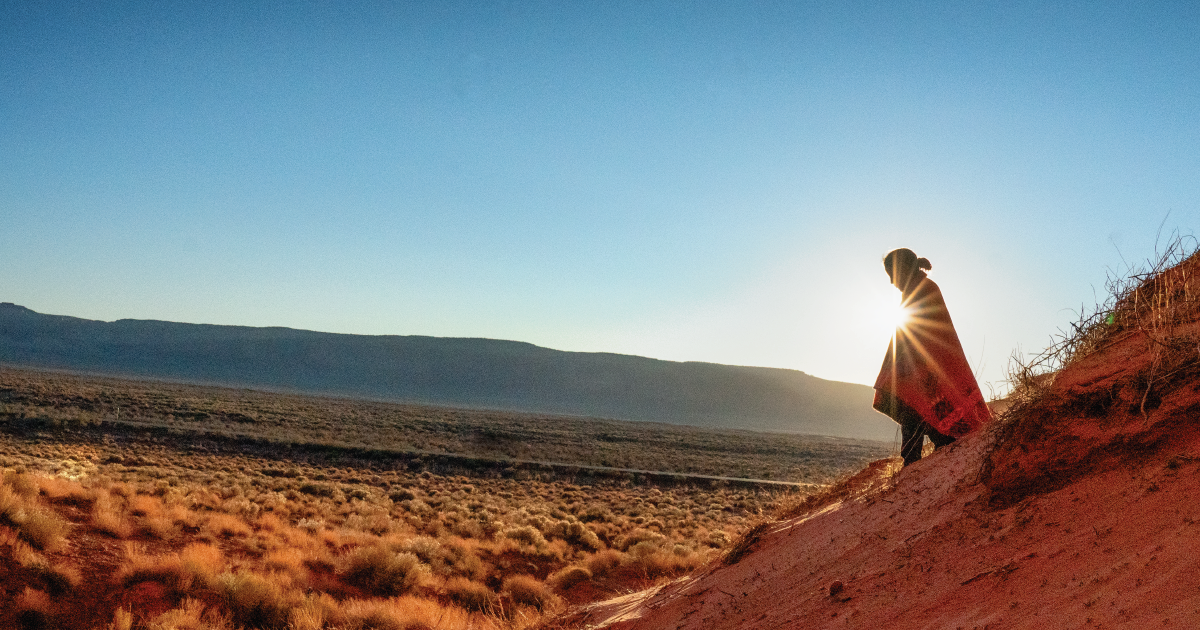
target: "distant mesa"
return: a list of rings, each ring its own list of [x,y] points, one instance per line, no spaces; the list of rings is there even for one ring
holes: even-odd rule
[[[871,409],[872,390],[867,386],[825,380],[793,370],[668,361],[621,354],[559,351],[520,342],[488,339],[333,334],[278,327],[221,326],[130,319],[108,322],[42,314],[12,303],[0,303],[0,363],[142,377],[464,407],[661,422],[707,427],[788,432],[891,441],[896,425]]]

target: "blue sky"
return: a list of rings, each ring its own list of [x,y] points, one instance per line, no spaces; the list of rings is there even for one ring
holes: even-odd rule
[[[888,342],[881,314],[896,299],[879,262],[888,249],[906,245],[932,261],[969,357],[984,382],[1000,382],[1012,350],[1036,351],[1102,289],[1107,272],[1153,255],[1158,229],[1192,232],[1200,215],[1200,10],[1192,3],[678,2],[202,2],[0,2],[0,298],[44,312],[107,320],[130,318],[304,328],[336,332],[505,338],[556,348],[799,369],[824,378],[871,383]]]

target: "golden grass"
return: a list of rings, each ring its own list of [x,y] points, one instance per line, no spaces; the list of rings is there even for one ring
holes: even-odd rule
[[[216,537],[248,536],[253,532],[248,523],[241,518],[235,515],[223,513],[216,513],[209,516],[207,520],[202,527],[202,530]]]
[[[132,534],[133,528],[123,509],[123,499],[114,497],[107,493],[99,493],[93,504],[91,514],[91,525],[96,530],[119,539],[126,539]]]
[[[588,568],[583,566],[573,565],[564,568],[548,576],[546,583],[556,591],[564,592],[581,583],[586,582],[591,580],[593,576],[592,572]]]
[[[38,504],[36,480],[24,475],[10,477],[6,474],[6,481],[12,480],[12,484],[0,485],[0,522],[14,527],[20,537],[42,550],[53,551],[59,549],[66,541],[66,536],[70,528],[69,523],[55,512]]]
[[[275,628],[285,626],[288,621],[290,611],[304,600],[299,592],[290,589],[275,579],[250,572],[240,571],[235,573],[223,573],[215,579],[213,587],[216,592],[221,595],[232,615],[234,623],[241,626]]]
[[[625,554],[616,550],[610,549],[596,553],[587,559],[585,565],[588,570],[595,576],[605,576],[625,562],[626,558]]]
[[[540,612],[545,612],[560,605],[561,601],[544,583],[529,575],[516,575],[505,578],[501,590],[501,595],[509,598],[516,604],[532,607]]]
[[[560,609],[563,601],[556,594],[590,580],[597,595],[646,586],[663,577],[680,575],[713,557],[709,532],[735,531],[746,516],[772,504],[774,494],[754,489],[639,486],[625,482],[577,485],[559,480],[484,478],[421,473],[360,463],[344,466],[289,463],[287,470],[268,458],[244,455],[185,454],[160,445],[59,444],[42,438],[36,446],[0,434],[0,466],[9,467],[0,486],[0,553],[23,559],[33,590],[69,597],[84,591],[78,571],[57,552],[40,551],[22,527],[30,513],[64,514],[81,523],[63,537],[101,533],[124,540],[116,570],[101,576],[88,576],[88,589],[160,592],[143,581],[162,586],[170,609],[152,618],[140,610],[110,611],[113,628],[314,628],[346,630],[373,627],[519,630]],[[85,482],[42,475],[68,461],[99,461]]]
[[[179,554],[154,554],[146,553],[143,546],[132,542],[125,542],[125,561],[116,574],[116,579],[126,585],[147,581],[155,582],[174,589],[183,590],[191,586],[191,577],[184,569]]]
[[[497,604],[497,596],[493,591],[483,584],[461,577],[454,577],[447,581],[444,588],[446,595],[455,603],[468,611],[483,612],[492,612],[496,610]]]
[[[41,493],[49,502],[88,507],[95,498],[96,494],[93,490],[84,487],[78,483],[61,477],[47,477],[43,476],[35,480]]]
[[[393,552],[380,544],[356,548],[344,559],[343,579],[348,583],[358,587],[371,594],[382,596],[391,596],[406,593],[419,585],[429,572],[428,566],[423,564],[415,554],[404,552]]]
[[[162,613],[144,625],[145,630],[231,630],[233,626],[229,618],[215,610],[207,607],[201,601],[190,598],[185,598],[178,607]]]

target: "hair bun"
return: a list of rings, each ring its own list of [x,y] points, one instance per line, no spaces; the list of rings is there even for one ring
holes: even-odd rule
[[[932,266],[930,262],[927,258],[922,257],[917,260],[917,268],[924,270],[931,270]]]

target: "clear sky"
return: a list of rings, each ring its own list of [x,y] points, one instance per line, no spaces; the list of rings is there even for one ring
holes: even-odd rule
[[[905,245],[931,260],[969,357],[984,382],[1000,382],[1013,349],[1036,351],[1102,289],[1107,272],[1153,255],[1157,230],[1191,232],[1200,218],[1200,7],[1191,2],[452,2],[157,2],[49,2],[0,0],[0,298],[43,312],[107,320],[129,318],[301,328],[350,333],[484,337],[520,340],[562,350],[607,351],[670,359],[795,368],[824,378],[872,383],[890,334],[883,316],[898,298],[879,262],[888,249]]]

